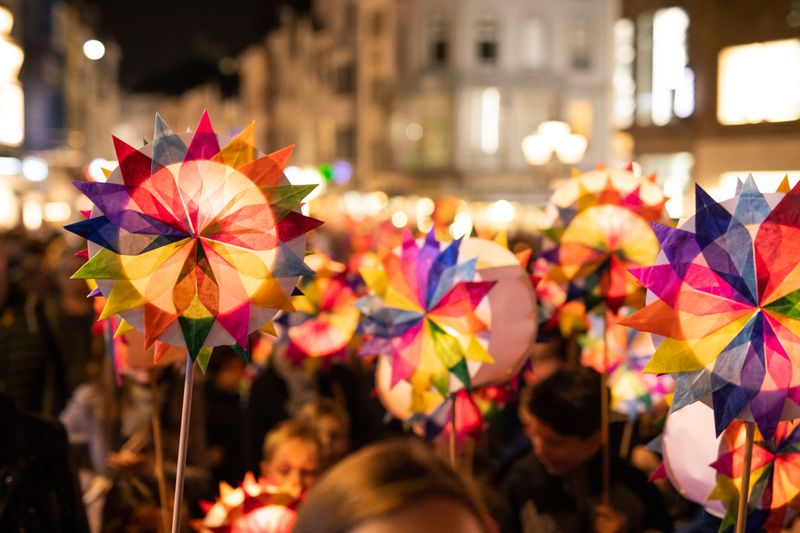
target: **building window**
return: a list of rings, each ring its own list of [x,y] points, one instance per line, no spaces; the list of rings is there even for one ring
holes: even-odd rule
[[[356,146],[356,140],[355,129],[352,127],[348,127],[337,130],[336,135],[336,153],[342,158],[351,160],[355,158]]]
[[[433,15],[433,19],[430,30],[430,57],[432,65],[441,66],[446,65],[448,58],[448,50],[447,27],[443,14]]]
[[[541,68],[545,66],[546,61],[545,26],[541,17],[534,15],[528,15],[522,19],[520,31],[520,59],[523,66],[531,68]]]
[[[373,37],[377,37],[381,35],[384,31],[384,27],[385,23],[384,18],[384,12],[379,10],[373,13],[371,17],[370,24],[370,29]]]
[[[350,94],[354,92],[355,84],[355,67],[351,62],[346,64],[342,65],[337,69],[336,76],[336,94]]]
[[[614,68],[612,77],[613,95],[613,121],[616,128],[625,129],[631,127],[634,119],[636,86],[633,75],[633,67],[635,58],[634,39],[634,23],[629,19],[620,19],[614,24],[613,33],[613,46]]]
[[[440,14],[437,14],[432,17],[432,22],[430,27],[429,56],[430,63],[434,66],[443,66],[447,64],[448,58],[448,31],[446,22],[444,16]]]
[[[495,18],[488,15],[484,15],[478,20],[477,29],[477,56],[480,62],[487,64],[495,63],[498,57],[497,25]]]
[[[729,125],[750,123],[794,121],[800,119],[800,38],[728,47],[719,52],[718,99],[718,119],[721,124]]]
[[[671,122],[673,118],[687,118],[694,113],[694,73],[688,66],[687,34],[689,18],[684,9],[677,7],[672,7],[644,14],[639,17],[637,26],[637,74],[636,119],[638,124],[663,126]]]
[[[588,17],[578,16],[573,19],[570,35],[569,49],[570,51],[570,64],[573,70],[584,71],[590,70],[592,65],[591,56],[591,42],[590,23]]]
[[[471,143],[473,151],[487,155],[494,155],[498,152],[500,137],[500,122],[501,100],[499,91],[495,86],[481,89],[473,89],[470,94],[471,124]]]

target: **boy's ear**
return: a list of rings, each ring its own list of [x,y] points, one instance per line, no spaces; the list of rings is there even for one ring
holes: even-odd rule
[[[268,476],[268,470],[269,464],[267,460],[266,459],[262,459],[259,464],[261,477],[265,478],[265,480]]]

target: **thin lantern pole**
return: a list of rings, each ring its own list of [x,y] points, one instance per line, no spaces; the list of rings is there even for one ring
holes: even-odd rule
[[[456,418],[456,396],[454,393],[452,396],[451,425],[450,432],[449,444],[449,448],[450,461],[451,465],[454,469],[457,467],[456,460],[456,429],[457,425]]]
[[[181,514],[186,460],[188,444],[188,437],[191,407],[194,372],[194,365],[192,359],[187,353],[181,420],[178,456],[176,475],[174,503],[172,521],[172,533],[178,533],[180,530]]]
[[[608,506],[610,502],[609,496],[610,492],[610,479],[611,475],[610,468],[609,405],[610,401],[608,387],[608,337],[607,328],[608,324],[607,311],[604,307],[603,314],[603,371],[601,375],[601,431],[602,453],[602,501],[604,505]]]
[[[742,483],[739,496],[738,511],[736,527],[736,533],[745,533],[747,518],[750,479],[755,428],[755,422],[745,422],[746,432],[745,454],[744,459],[742,479]]]
[[[150,380],[153,408],[153,412],[151,416],[155,462],[155,474],[158,487],[162,521],[162,527],[164,532],[168,531],[170,523],[167,488],[164,469],[163,450],[163,443],[161,430],[160,415],[161,402],[158,387],[158,380],[159,372],[158,368],[154,368],[150,374]]]

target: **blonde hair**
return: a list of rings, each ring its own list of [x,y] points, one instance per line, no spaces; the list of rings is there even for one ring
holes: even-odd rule
[[[488,516],[471,483],[462,477],[445,462],[416,440],[404,439],[375,444],[355,453],[334,466],[310,492],[305,502],[301,505],[293,533],[316,533],[322,531],[330,533],[345,533],[370,520],[382,518],[403,510],[412,504],[436,497],[447,498],[463,506],[477,519],[484,531],[489,531],[485,521]]]
[[[350,420],[347,412],[341,404],[329,398],[323,397],[319,397],[315,401],[307,403],[301,408],[295,419],[301,424],[310,427],[315,427],[320,418],[328,416],[335,418],[340,422],[345,429],[349,431],[350,425]]]
[[[262,460],[269,463],[278,447],[292,439],[298,439],[312,445],[319,460],[321,446],[320,445],[315,432],[310,428],[293,420],[285,420],[279,424],[266,435],[262,445]]]

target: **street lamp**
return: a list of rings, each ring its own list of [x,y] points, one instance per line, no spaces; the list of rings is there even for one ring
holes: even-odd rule
[[[521,147],[526,161],[533,166],[546,165],[550,162],[554,153],[559,162],[569,165],[578,163],[583,159],[588,143],[586,137],[580,134],[572,133],[568,124],[561,121],[546,121],[539,125],[536,133],[528,135],[522,140]]]

